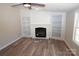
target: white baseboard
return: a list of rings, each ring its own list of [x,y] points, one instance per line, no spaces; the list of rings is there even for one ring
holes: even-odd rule
[[[50,39],[61,40],[65,40],[57,37],[56,37],[50,37]]]
[[[21,36],[19,37],[15,40],[7,44],[0,48],[0,50],[4,49],[5,48],[13,43],[23,37]]]
[[[64,40],[64,41],[68,47],[75,56],[77,55],[76,52],[73,51],[73,50],[68,43],[68,42]]]
[[[32,39],[50,39],[48,38],[42,38],[36,37],[32,37]]]
[[[29,35],[30,36],[22,35],[22,37],[33,37]]]

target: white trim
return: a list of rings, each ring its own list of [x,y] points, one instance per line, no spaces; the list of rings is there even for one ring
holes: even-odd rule
[[[62,40],[60,37],[50,37],[50,39]]]
[[[62,27],[61,34],[61,38],[63,41],[65,37],[65,33],[66,21],[66,13],[63,13],[62,16]]]
[[[77,12],[75,12],[74,24],[73,31],[73,42],[78,46],[79,46],[79,42],[76,41],[75,36],[76,36],[76,32],[78,21],[78,15],[79,13]]]
[[[34,39],[47,39],[48,40],[50,38],[46,38],[38,37],[33,37],[35,38],[31,37]]]
[[[72,53],[76,56],[77,56],[76,52],[73,51],[73,50],[66,40],[64,40],[64,41]]]
[[[22,26],[23,28],[22,21],[21,11],[21,7],[20,10],[20,19],[21,31],[21,35],[23,35],[23,29]]]
[[[21,38],[23,37],[21,36],[19,37],[15,40],[7,44],[0,48],[1,51],[3,49],[15,42]]]
[[[73,42],[75,40],[75,36],[76,28],[75,28],[77,24],[76,25],[78,15],[79,14],[75,13],[74,22],[73,33]]]

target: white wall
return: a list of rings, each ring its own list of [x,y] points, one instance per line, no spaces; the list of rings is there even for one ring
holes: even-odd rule
[[[47,38],[51,37],[52,39],[52,24],[53,26],[52,22],[53,18],[52,20],[52,16],[58,15],[62,16],[62,27],[61,31],[62,29],[61,33],[62,31],[62,36],[63,38],[58,38],[60,39],[64,39],[64,33],[63,34],[64,30],[64,26],[65,14],[64,12],[53,12],[41,10],[29,10],[26,8],[22,8],[21,6],[20,11],[21,18],[22,24],[22,35],[28,37],[34,37],[35,39],[35,28],[38,27],[46,27],[47,29],[47,37],[45,38]],[[58,19],[58,18],[57,17],[57,19]]]
[[[65,41],[71,49],[75,55],[76,54],[79,55],[79,46],[77,45],[76,44],[73,40],[73,33],[74,27],[75,15],[75,11],[71,11],[67,13],[66,22],[66,28],[65,37]],[[75,52],[76,52],[76,53],[75,54]]]
[[[20,18],[19,9],[11,7],[7,5],[0,5],[0,49],[4,48],[6,46],[14,41],[19,37],[21,36],[21,29]]]
[[[50,18],[51,20],[50,12],[40,11],[35,11],[37,10],[33,11],[32,9],[31,14],[31,24],[51,24]]]
[[[39,11],[34,10],[36,11],[32,10],[28,10],[27,8],[22,8],[21,6],[20,11],[21,19],[22,23],[21,21],[22,25],[21,23],[22,27],[22,31],[21,31],[23,36],[30,37],[34,37],[35,39],[35,27],[41,26],[42,27],[46,27],[47,29],[47,37],[51,34],[50,30],[51,32],[51,25],[50,16],[48,12],[41,11],[37,10]],[[28,18],[29,16],[29,20]],[[50,33],[50,34],[49,35],[49,33]]]

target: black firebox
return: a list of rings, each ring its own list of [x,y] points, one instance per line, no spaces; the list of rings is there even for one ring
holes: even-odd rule
[[[35,29],[35,36],[38,37],[46,37],[46,28],[40,27],[36,28]]]

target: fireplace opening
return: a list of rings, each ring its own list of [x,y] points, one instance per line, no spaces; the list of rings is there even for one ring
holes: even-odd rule
[[[36,28],[35,29],[35,36],[38,37],[46,37],[46,28],[40,27]]]

